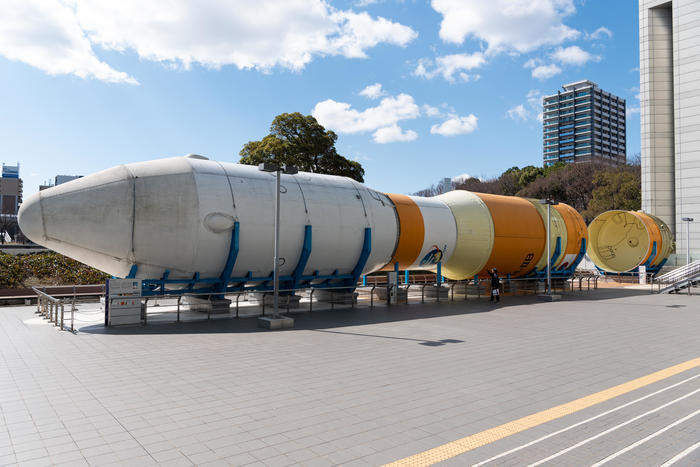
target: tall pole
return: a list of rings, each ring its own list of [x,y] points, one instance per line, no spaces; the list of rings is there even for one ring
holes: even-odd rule
[[[275,218],[274,227],[275,231],[274,246],[273,284],[273,310],[274,308],[273,316],[278,319],[279,315],[278,305],[279,293],[279,246],[280,224],[280,187],[281,169],[276,169],[276,185],[275,208]]]
[[[690,259],[689,248],[690,242],[689,229],[690,221],[686,221],[686,239],[687,251],[686,264],[690,264]]]
[[[547,205],[547,228],[546,232],[547,238],[547,291],[548,295],[551,295],[551,254],[550,247],[551,249],[550,240],[551,218],[551,205],[549,202]]]

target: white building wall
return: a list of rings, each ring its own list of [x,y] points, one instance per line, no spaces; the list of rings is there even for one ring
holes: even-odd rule
[[[700,259],[700,2],[696,0],[640,0],[640,83],[642,170],[642,209],[661,218],[668,223],[676,238],[676,263],[684,265],[688,240],[692,259]],[[690,226],[690,237],[686,236],[685,216],[696,219]]]

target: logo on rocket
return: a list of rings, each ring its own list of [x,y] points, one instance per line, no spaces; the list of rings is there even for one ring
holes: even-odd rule
[[[446,247],[446,244],[441,250],[437,245],[433,245],[431,249],[423,258],[420,262],[420,266],[431,265],[436,264],[442,260],[443,256],[443,252]]]

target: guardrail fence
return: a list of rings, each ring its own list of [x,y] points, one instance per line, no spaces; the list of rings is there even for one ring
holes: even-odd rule
[[[37,294],[37,313],[41,315],[56,326],[60,326],[61,331],[66,329],[65,316],[65,310],[66,300],[55,298],[32,286],[32,290]],[[73,332],[75,331],[75,295],[70,302],[70,331]]]

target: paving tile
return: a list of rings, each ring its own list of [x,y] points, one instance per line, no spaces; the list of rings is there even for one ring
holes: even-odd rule
[[[295,314],[297,328],[286,333],[259,332],[254,318],[107,330],[97,327],[71,335],[47,326],[26,326],[22,321],[34,316],[31,307],[0,307],[0,333],[13,337],[0,341],[0,464],[16,462],[14,445],[33,460],[84,462],[79,448],[97,462],[115,461],[130,465],[188,465],[196,463],[192,457],[218,465],[245,462],[275,465],[379,465],[634,379],[700,355],[700,341],[687,330],[700,328],[696,297],[652,295],[623,290],[567,295],[561,303],[539,303],[532,297],[506,297],[498,308],[473,298],[463,302],[327,311]],[[527,437],[501,440],[454,459],[452,465],[467,465],[596,413],[596,407],[528,431]],[[684,448],[663,440],[620,460],[629,465],[645,455],[650,464],[660,464]],[[640,421],[631,432],[611,438],[599,447],[614,450],[657,422],[685,415],[671,407],[662,417]],[[623,419],[611,417],[606,422],[551,441],[550,447],[592,434]],[[692,425],[677,432],[676,441],[698,438],[699,427]],[[524,451],[521,457],[504,459],[504,464],[523,465],[531,460]],[[590,459],[591,453],[583,450],[570,460],[577,465]],[[627,401],[663,386],[654,385],[631,394]],[[425,346],[425,342],[443,342],[440,346]],[[612,408],[617,401],[599,407]],[[533,447],[530,456],[541,452]]]

